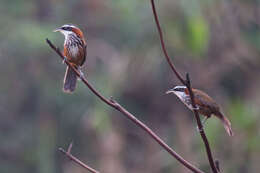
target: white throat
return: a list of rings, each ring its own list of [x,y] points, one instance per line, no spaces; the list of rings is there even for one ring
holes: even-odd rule
[[[68,39],[69,35],[74,34],[72,31],[61,30],[63,31],[59,31],[65,36],[65,40]]]
[[[184,92],[178,91],[174,91],[174,93],[187,107],[192,110],[192,104],[191,106],[190,96],[188,95]]]

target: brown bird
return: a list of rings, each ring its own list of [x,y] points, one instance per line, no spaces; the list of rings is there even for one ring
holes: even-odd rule
[[[84,64],[86,57],[86,42],[84,38],[83,32],[77,27],[71,24],[66,24],[54,30],[54,32],[60,31],[65,37],[64,44],[64,51],[63,53],[67,61],[72,64],[75,68],[79,70],[82,76],[83,76],[83,74],[80,69],[80,67]],[[72,93],[75,89],[76,88],[77,76],[73,69],[68,66],[66,70],[65,76],[64,79],[63,91],[68,93]]]
[[[231,124],[229,120],[225,117],[223,113],[221,113],[220,108],[216,102],[209,96],[204,92],[197,89],[192,89],[192,90],[194,94],[194,100],[196,107],[196,108],[200,114],[204,115],[206,119],[205,120],[211,117],[211,115],[215,115],[217,117],[221,120],[223,124],[225,129],[229,135],[229,136],[233,136],[233,133],[231,128]],[[186,86],[177,86],[167,91],[166,94],[173,93],[190,109],[193,110],[190,97],[189,92]]]

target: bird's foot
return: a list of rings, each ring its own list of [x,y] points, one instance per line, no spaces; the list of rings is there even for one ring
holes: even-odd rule
[[[202,131],[206,122],[209,117],[205,117],[201,122],[202,126],[201,130],[197,125],[196,129],[200,132]]]
[[[198,112],[199,108],[197,105],[194,109],[193,107],[192,110],[197,110]]]
[[[209,117],[205,116],[207,117],[203,117],[205,118],[202,120],[202,126],[204,126],[206,122]]]
[[[64,58],[62,62],[64,65],[67,60],[67,57],[64,56]]]
[[[82,69],[79,69],[80,76],[80,80],[83,80],[85,76],[84,77],[84,73],[80,70]]]
[[[203,124],[201,129],[197,126],[196,125],[196,129],[198,132],[202,132],[204,127]]]

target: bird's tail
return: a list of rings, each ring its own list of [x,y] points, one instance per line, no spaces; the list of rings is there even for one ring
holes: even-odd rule
[[[229,120],[221,113],[217,114],[219,115],[216,115],[222,122],[226,131],[229,135],[229,136],[233,136],[234,135],[232,129],[231,128],[231,124]]]
[[[75,89],[76,88],[77,76],[75,72],[74,73],[73,69],[68,66],[66,70],[65,76],[64,79],[63,91],[67,93],[72,93]]]

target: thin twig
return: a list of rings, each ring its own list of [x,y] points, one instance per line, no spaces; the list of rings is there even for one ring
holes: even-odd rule
[[[73,67],[70,63],[66,61],[63,55],[58,48],[55,47],[50,41],[51,40],[46,39],[46,41],[53,50],[60,56],[62,60],[64,60],[67,65],[74,70],[78,77],[80,77],[83,83],[98,97],[104,102],[107,104],[120,112],[133,122],[139,127],[141,128],[148,134],[162,147],[172,156],[176,159],[186,167],[195,173],[203,173],[203,171],[202,171],[184,159],[170,147],[157,135],[148,127],[142,122],[135,117],[134,115],[129,112],[111,97],[110,99],[107,99],[98,92],[88,81],[85,77],[81,76],[78,70]]]
[[[186,85],[185,81],[181,75],[176,69],[169,56],[167,52],[166,46],[165,45],[162,31],[160,25],[157,13],[154,2],[154,0],[151,0],[153,15],[154,13],[154,17],[156,24],[159,34],[161,44],[163,52],[167,61],[171,68],[174,73],[181,82],[185,85]]]
[[[81,161],[71,154],[72,144],[71,142],[66,152],[63,148],[59,148],[60,153],[61,152],[68,157],[68,158],[76,163],[87,170],[92,173],[99,173],[98,171],[92,168]]]
[[[152,9],[155,21],[158,31],[160,38],[161,45],[166,59],[172,70],[176,76],[180,81],[183,84],[189,89],[191,100],[193,108],[195,108],[195,105],[193,97],[193,93],[191,89],[191,86],[188,74],[186,82],[178,72],[175,67],[170,58],[165,47],[165,45],[162,32],[159,21],[157,13],[155,6],[154,0],[149,0],[151,1]],[[214,163],[211,150],[206,136],[198,113],[196,109],[193,109],[194,115],[195,115],[198,127],[205,146],[208,158],[211,168],[214,173],[218,173],[218,172]]]

